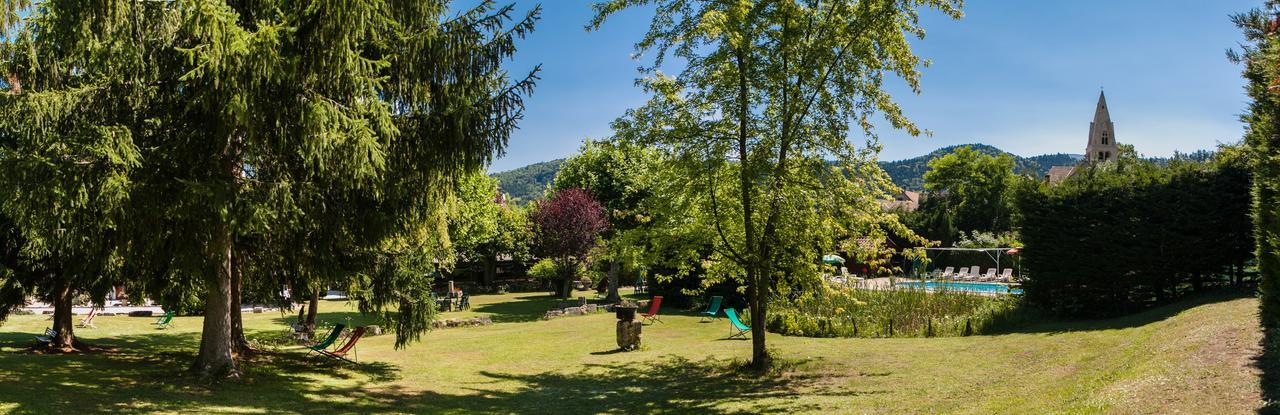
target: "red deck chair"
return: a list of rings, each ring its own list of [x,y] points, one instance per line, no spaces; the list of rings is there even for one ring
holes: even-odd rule
[[[96,328],[93,321],[97,314],[97,308],[91,308],[89,314],[83,319],[78,323],[78,326],[84,328]]]
[[[348,360],[345,356],[348,352],[352,351],[355,345],[360,339],[366,331],[366,327],[357,327],[352,333],[345,344],[336,350],[328,351],[320,350],[319,353],[337,359],[343,360],[352,363],[356,363],[352,360]]]
[[[650,304],[650,309],[646,312],[640,314],[643,318],[642,322],[653,321],[662,322],[658,316],[658,314],[663,297],[664,296],[654,296]]]

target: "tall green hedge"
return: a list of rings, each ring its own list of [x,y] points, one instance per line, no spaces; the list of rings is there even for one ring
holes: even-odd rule
[[[1109,316],[1131,312],[1208,286],[1239,282],[1244,263],[1251,255],[1251,231],[1248,216],[1248,172],[1240,166],[1223,163],[1198,163],[1177,159],[1168,167],[1131,158],[1094,167],[1085,167],[1065,183],[1025,190],[1017,196],[1024,250],[1025,296],[1030,303],[1063,314],[1082,316]]]
[[[1254,181],[1252,192],[1253,198],[1253,216],[1257,238],[1256,250],[1261,278],[1262,309],[1261,318],[1266,327],[1280,327],[1280,197],[1280,103],[1280,90],[1276,86],[1280,77],[1280,38],[1277,34],[1279,6],[1269,3],[1265,8],[1233,16],[1233,20],[1244,32],[1250,43],[1243,47],[1243,53],[1232,53],[1234,60],[1245,65],[1244,76],[1248,82],[1247,91],[1251,99],[1249,110],[1241,119],[1247,124],[1245,140],[1249,150]]]

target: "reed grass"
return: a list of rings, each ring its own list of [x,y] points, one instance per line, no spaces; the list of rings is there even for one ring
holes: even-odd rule
[[[878,290],[836,286],[794,296],[787,300],[775,302],[770,313],[768,327],[771,331],[787,335],[815,337],[914,337],[961,336],[991,332],[1008,320],[1019,306],[1018,297],[1008,295],[996,296],[983,296],[964,291],[948,289],[930,290],[913,287],[900,287]]]

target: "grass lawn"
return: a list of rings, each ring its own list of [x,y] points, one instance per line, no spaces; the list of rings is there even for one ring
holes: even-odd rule
[[[360,365],[342,365],[305,357],[295,348],[245,361],[242,381],[209,387],[197,384],[182,371],[195,355],[201,321],[199,317],[176,317],[174,329],[155,330],[151,318],[97,317],[97,328],[76,330],[81,338],[119,351],[84,355],[40,355],[21,352],[48,323],[43,316],[14,316],[0,328],[0,412],[27,413],[650,413],[697,414],[778,412],[887,413],[1252,413],[1262,406],[1259,371],[1253,367],[1261,339],[1255,297],[1223,292],[1118,319],[1034,325],[1003,335],[945,338],[859,339],[816,339],[770,335],[770,345],[782,363],[776,373],[756,377],[736,369],[751,355],[749,341],[726,340],[728,322],[700,323],[694,315],[670,315],[663,324],[645,327],[642,351],[614,353],[614,317],[610,314],[537,320],[551,300],[539,294],[475,295],[471,313],[445,313],[446,318],[488,313],[499,323],[491,326],[437,330],[405,350],[393,350],[393,335],[365,338],[358,348]],[[322,321],[364,323],[344,302],[325,302],[319,307]],[[250,335],[283,329],[279,312],[245,315]]]

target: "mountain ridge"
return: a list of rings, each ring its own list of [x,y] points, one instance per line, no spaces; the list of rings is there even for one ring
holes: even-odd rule
[[[929,161],[949,154],[958,148],[967,146],[984,153],[993,155],[1008,154],[1015,158],[1015,171],[1020,174],[1028,174],[1042,178],[1052,166],[1076,165],[1084,155],[1063,153],[1047,154],[1025,157],[1005,151],[987,144],[974,143],[946,146],[920,156],[900,160],[879,162],[895,183],[905,190],[923,190],[923,177]],[[489,175],[498,179],[501,191],[518,200],[527,201],[539,198],[547,186],[553,182],[556,173],[565,159],[561,158],[536,163],[505,171],[492,173]]]

